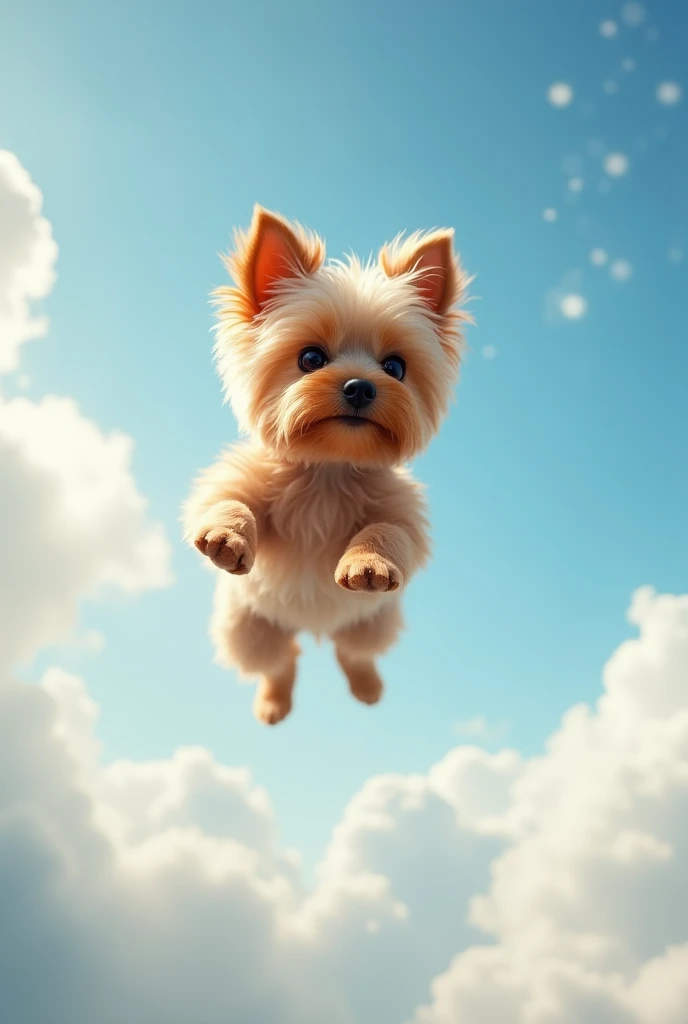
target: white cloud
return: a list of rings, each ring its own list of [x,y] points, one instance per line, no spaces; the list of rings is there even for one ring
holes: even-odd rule
[[[684,1024],[686,1007],[688,1003],[688,945],[669,947],[664,955],[650,961],[644,965],[631,989],[632,998],[638,1010],[640,1020],[647,1024]]]
[[[629,72],[634,71],[636,66],[634,59],[629,57],[627,57],[622,60],[621,66],[624,71]]]
[[[613,177],[620,177],[625,175],[629,172],[630,163],[628,158],[625,154],[614,152],[607,155],[604,160],[604,167],[607,174]]]
[[[642,4],[633,0],[633,2],[629,2],[624,5],[621,12],[621,19],[628,27],[635,28],[639,27],[645,21],[646,13]]]
[[[37,403],[22,397],[0,402],[0,475],[2,479],[3,527],[0,542],[3,593],[7,596],[0,625],[0,658],[5,665],[28,656],[37,647],[67,639],[76,624],[79,600],[103,587],[115,586],[131,593],[168,584],[170,548],[161,525],[149,521],[146,501],[138,489],[131,472],[133,441],[121,433],[103,434],[96,424],[84,417],[71,399],[46,396]]]
[[[682,88],[679,83],[672,81],[664,81],[658,85],[656,92],[656,98],[662,105],[669,106],[675,105],[679,103],[682,97]]]
[[[600,24],[599,29],[601,35],[606,38],[614,38],[618,33],[618,25],[613,19],[606,19]]]
[[[617,281],[622,283],[627,281],[633,276],[633,269],[631,264],[628,260],[622,259],[614,259],[610,265],[609,271],[612,278]]]
[[[164,586],[170,581],[170,549],[161,524],[149,521],[144,500],[131,473],[133,439],[121,433],[103,434],[95,424],[83,416],[72,399],[48,395],[36,402],[22,396],[0,401],[0,477],[2,481],[2,527],[0,547],[2,614],[0,621],[0,669],[32,655],[41,646],[69,639],[77,623],[79,600],[111,585],[130,592]],[[0,152],[0,217],[4,227],[0,259],[0,370],[13,368],[18,345],[43,330],[45,323],[31,321],[28,299],[45,296],[53,285],[56,250],[49,222],[40,215],[42,196],[14,155]],[[16,384],[28,387],[29,380],[20,375]]]
[[[6,373],[16,369],[20,345],[30,339],[44,335],[48,324],[44,317],[34,318],[31,313],[31,302],[46,297],[52,289],[55,279],[54,267],[57,256],[57,247],[53,239],[50,223],[41,215],[43,196],[13,153],[0,150],[0,222],[2,226],[2,242],[0,246],[0,373]]]
[[[484,345],[481,350],[481,354],[486,360],[491,361],[495,359],[497,354],[497,348],[493,345]]]
[[[205,749],[181,749],[168,761],[99,763],[99,746],[93,735],[98,710],[78,679],[53,668],[39,688],[6,684],[0,695],[0,950],[18,950],[14,959],[4,959],[8,982],[0,987],[0,1020],[63,1019],[75,1024],[141,1019],[148,1024],[181,1024],[255,1019],[271,1024],[400,1022],[426,997],[430,978],[479,933],[464,920],[471,895],[487,884],[489,863],[504,845],[499,822],[509,804],[509,789],[521,769],[521,759],[510,751],[494,755],[470,747],[455,751],[424,776],[384,776],[372,779],[352,801],[334,835],[313,892],[304,892],[294,857],[277,849],[275,816],[267,796],[246,770],[221,766]],[[28,971],[41,979],[41,986],[24,983]],[[427,887],[429,870],[438,884]]]
[[[591,251],[589,256],[591,264],[595,266],[602,266],[606,264],[608,260],[608,254],[604,249],[596,248]]]
[[[583,317],[587,311],[587,302],[583,296],[575,293],[570,293],[562,296],[560,304],[561,313],[568,319],[579,319]]]
[[[645,588],[635,593],[629,616],[639,635],[621,644],[604,668],[604,691],[595,707],[573,706],[538,757],[459,746],[425,774],[373,777],[351,802],[333,836],[312,892],[302,888],[297,858],[279,849],[275,816],[268,796],[245,769],[225,767],[202,748],[183,749],[167,760],[102,764],[94,731],[99,711],[79,680],[54,668],[38,688],[9,684],[0,689],[0,937],[6,981],[0,988],[0,1019],[56,1019],[82,1024],[140,1019],[155,1024],[259,1019],[265,1024],[401,1024],[469,1024],[502,1019],[517,1024],[682,1024],[688,961],[688,927],[680,894],[688,878],[688,597],[660,596]]]
[[[583,178],[579,177],[571,177],[568,182],[568,187],[571,192],[575,193],[579,193],[583,190],[584,186],[584,182]]]
[[[547,94],[547,98],[550,104],[556,107],[561,108],[568,106],[572,102],[574,95],[572,87],[568,83],[560,82],[552,84],[549,88]]]
[[[40,647],[68,639],[76,624],[80,599],[110,585],[131,593],[168,584],[170,548],[161,525],[149,520],[146,500],[139,491],[131,471],[133,439],[116,431],[105,436],[96,424],[84,417],[71,399],[48,395],[36,402],[20,396],[7,401],[0,396],[0,478],[2,482],[2,528],[0,544],[2,615],[0,619],[0,669],[30,656]],[[0,152],[0,217],[4,227],[0,256],[0,370],[13,367],[18,345],[39,330],[28,314],[28,299],[46,295],[54,283],[54,263],[57,252],[50,225],[40,214],[42,196],[12,153]],[[18,385],[29,385],[20,375]]]
[[[615,80],[611,79],[607,79],[603,84],[603,89],[607,94],[612,95],[618,93],[618,84]]]
[[[581,1020],[610,1024],[681,1024],[688,994],[688,927],[681,898],[688,876],[688,596],[660,596],[646,588],[636,593],[629,616],[641,635],[620,645],[604,670],[605,690],[595,709],[573,707],[548,743],[546,755],[529,760],[512,786],[512,801],[505,818],[513,830],[514,842],[492,865],[489,893],[473,901],[471,916],[489,935],[492,944],[461,951],[445,974],[434,982],[432,1003],[413,1017],[416,1024],[473,1024],[485,1020],[507,1020],[516,1024],[578,1024]]]
[[[544,210],[542,215],[544,220],[547,222],[552,223],[557,219],[558,215],[557,210],[553,208],[549,207]]]

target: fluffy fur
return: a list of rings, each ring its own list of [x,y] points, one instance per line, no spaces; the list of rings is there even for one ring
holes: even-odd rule
[[[326,262],[322,239],[257,206],[248,233],[236,232],[234,251],[225,261],[235,283],[214,293],[218,312],[215,357],[224,390],[247,441],[235,445],[199,477],[184,510],[185,536],[219,570],[211,629],[219,661],[247,677],[261,677],[253,707],[258,720],[274,725],[290,712],[298,652],[295,635],[302,630],[331,638],[353,695],[367,704],[378,702],[383,688],[373,660],[394,643],[402,625],[399,594],[429,556],[428,524],[422,489],[402,465],[426,447],[447,411],[457,378],[462,350],[461,326],[469,318],[459,306],[468,283],[453,249],[453,231],[445,230],[396,239],[381,250],[377,263]],[[372,382],[377,392],[373,403],[353,415],[341,389],[353,377]],[[311,373],[298,366],[302,350],[316,346],[326,354],[327,364]],[[400,382],[381,367],[391,355],[404,359],[407,373]]]

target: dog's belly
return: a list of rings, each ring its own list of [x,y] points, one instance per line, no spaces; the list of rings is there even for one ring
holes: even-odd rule
[[[324,551],[308,555],[293,549],[289,551],[261,551],[250,574],[236,577],[221,571],[217,585],[215,603],[215,623],[220,629],[223,622],[231,621],[239,611],[248,608],[286,629],[310,632],[317,636],[327,635],[374,615],[392,595],[345,591],[335,583],[334,573],[338,559],[332,552]]]

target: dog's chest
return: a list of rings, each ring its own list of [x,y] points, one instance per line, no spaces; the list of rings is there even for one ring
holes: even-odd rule
[[[274,542],[283,544],[305,556],[321,556],[333,549],[340,549],[340,555],[355,533],[370,521],[371,507],[371,482],[369,478],[329,467],[320,467],[297,472],[280,474],[274,481],[269,502],[269,531]]]

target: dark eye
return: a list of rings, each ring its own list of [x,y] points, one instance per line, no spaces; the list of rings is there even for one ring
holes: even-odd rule
[[[300,369],[305,372],[310,373],[320,369],[326,365],[328,361],[327,357],[321,348],[314,347],[310,347],[301,352],[298,362]]]
[[[400,381],[404,378],[406,371],[406,365],[403,359],[398,356],[392,356],[383,361],[382,366],[384,372]]]

